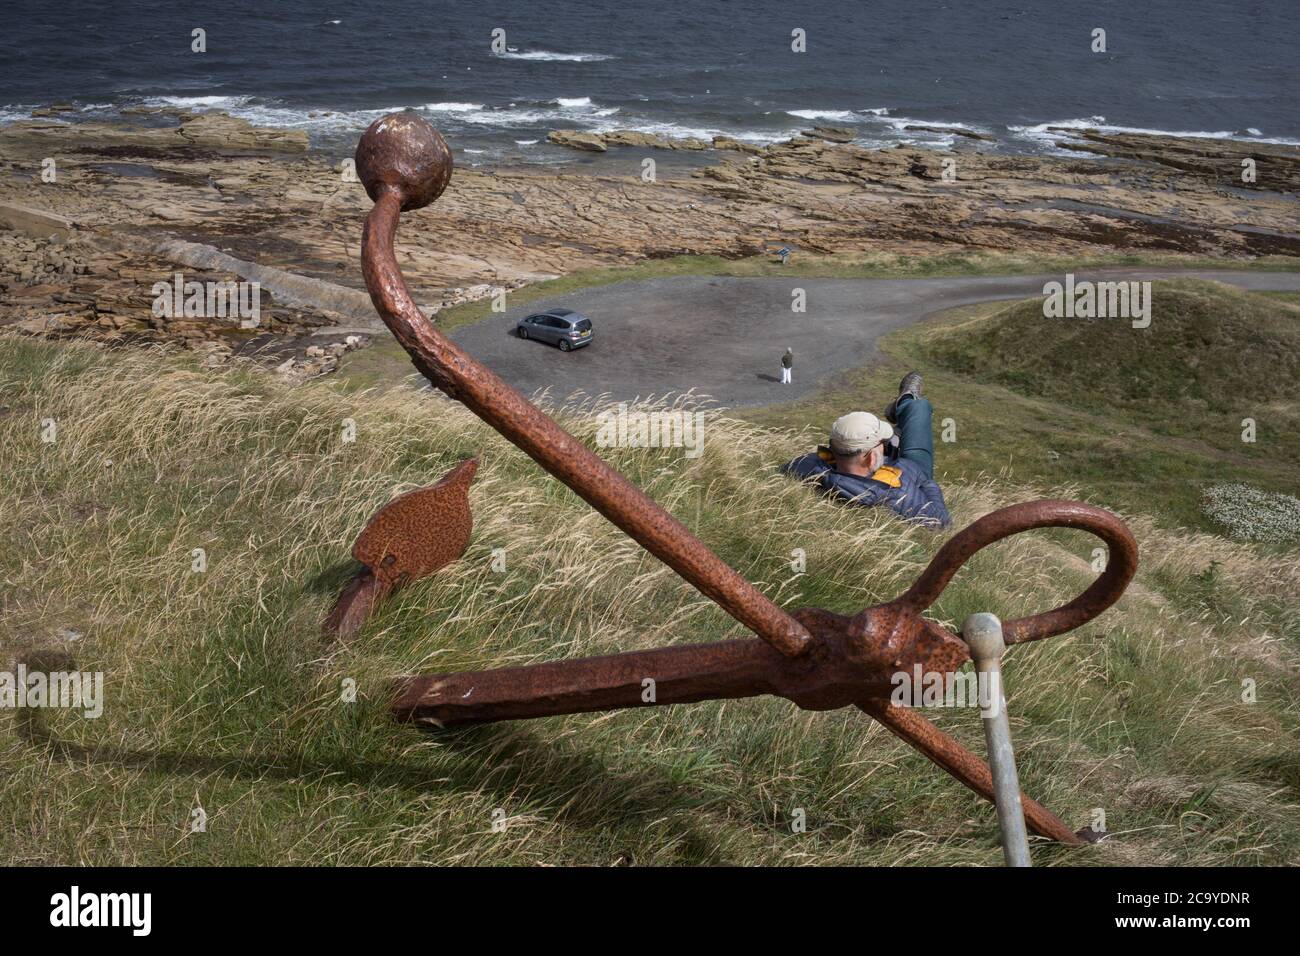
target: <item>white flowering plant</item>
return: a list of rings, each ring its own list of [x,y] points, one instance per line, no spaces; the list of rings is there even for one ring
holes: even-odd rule
[[[1202,510],[1210,518],[1227,529],[1232,538],[1272,543],[1286,543],[1300,540],[1300,498],[1288,494],[1268,492],[1239,483],[1212,485],[1203,491]]]

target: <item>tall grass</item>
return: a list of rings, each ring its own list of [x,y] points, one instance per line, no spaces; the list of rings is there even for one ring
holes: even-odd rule
[[[356,394],[325,380],[290,389],[253,370],[202,371],[180,357],[0,338],[0,527],[10,545],[0,557],[3,659],[58,650],[106,677],[106,706],[100,720],[54,711],[0,714],[0,857],[14,863],[993,864],[1001,861],[993,810],[855,710],[808,714],[777,698],[556,718],[432,734],[389,722],[385,682],[393,674],[525,663],[743,635],[740,627],[457,404],[416,387]],[[1024,787],[1079,828],[1101,807],[1114,839],[1081,851],[1036,844],[1038,863],[1295,863],[1300,834],[1295,594],[1300,575],[1239,544],[1167,531],[1130,514],[1143,548],[1143,573],[1121,605],[1079,632],[1012,652],[1007,669],[1013,730]],[[808,435],[743,423],[711,409],[701,458],[672,449],[601,449],[601,453],[781,604],[850,612],[903,591],[943,539],[874,511],[839,507],[776,475],[775,465],[804,446]],[[433,481],[469,454],[482,460],[471,494],[476,529],[464,559],[397,594],[348,647],[323,644],[318,624],[353,569],[347,550],[366,517],[393,495]],[[1088,583],[1093,539],[1064,533],[1018,536],[976,556],[931,612],[950,627],[977,609],[1013,617],[1063,602]],[[974,475],[947,488],[957,524],[1040,491]],[[593,444],[601,400],[578,396],[553,410],[578,435]],[[978,752],[984,748],[976,714],[944,710],[930,716]],[[1241,701],[1244,677],[1257,683],[1257,703]],[[807,833],[791,832],[796,807],[807,813]],[[806,574],[791,569],[794,548],[806,552]],[[41,422],[57,423],[57,440],[43,444]],[[192,832],[195,809],[206,813],[206,831]],[[202,548],[208,567],[195,573],[193,550]],[[505,571],[493,570],[494,549],[504,549]]]

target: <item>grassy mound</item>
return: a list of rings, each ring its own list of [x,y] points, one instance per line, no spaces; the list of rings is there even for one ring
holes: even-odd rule
[[[36,652],[70,654],[79,669],[105,674],[103,717],[54,710],[7,713],[0,742],[0,856],[14,863],[699,863],[766,864],[999,863],[993,810],[856,711],[809,714],[771,698],[542,720],[431,734],[389,722],[385,680],[392,674],[505,665],[741,635],[739,627],[457,404],[410,388],[358,395],[324,381],[289,390],[254,371],[205,372],[178,358],[0,338],[0,527],[10,545],[0,556],[0,648],[6,661]],[[1009,655],[1010,704],[1024,787],[1079,827],[1100,807],[1116,840],[1078,852],[1038,844],[1038,863],[1295,863],[1300,842],[1300,768],[1291,741],[1299,727],[1292,600],[1300,575],[1242,545],[1164,530],[1132,514],[1144,553],[1140,580],[1117,609],[1082,630]],[[835,507],[774,474],[774,464],[803,446],[803,437],[710,414],[701,458],[646,448],[601,451],[781,604],[851,611],[896,595],[910,583],[942,539],[873,511]],[[368,515],[392,495],[433,480],[469,454],[482,456],[471,498],[476,528],[465,559],[394,597],[348,649],[322,647],[317,626],[351,569],[347,548]],[[1091,537],[1064,533],[1023,535],[978,554],[930,613],[950,627],[976,609],[1017,617],[1062,602],[1090,580]],[[957,524],[1037,491],[974,479],[947,487]],[[969,711],[931,711],[936,722],[982,753],[980,721]],[[573,432],[594,442],[592,403],[561,410]],[[796,547],[807,552],[807,573],[795,574],[789,562]],[[795,808],[806,812],[807,833],[790,831]],[[1241,700],[1244,678],[1258,686],[1256,704]],[[505,572],[493,571],[493,549],[505,548]],[[207,571],[194,572],[194,548],[205,550]],[[204,832],[191,831],[196,808],[207,814]],[[40,440],[49,419],[58,427],[53,443]]]
[[[1300,309],[1262,295],[1254,295],[1213,282],[1180,280],[1153,283],[1150,327],[1136,330],[1126,319],[1044,318],[1041,301],[1019,302],[986,319],[937,333],[927,340],[923,354],[944,369],[1008,386],[1017,392],[1142,423],[1151,429],[1241,452],[1242,418],[1257,418],[1257,440],[1294,456],[1300,445],[1293,440],[1300,420]]]

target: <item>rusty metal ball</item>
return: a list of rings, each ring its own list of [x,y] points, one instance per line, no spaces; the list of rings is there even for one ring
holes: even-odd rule
[[[401,209],[407,211],[420,208],[433,202],[445,189],[450,179],[453,165],[452,155],[442,136],[423,118],[410,110],[389,114],[375,121],[360,138],[355,155],[357,173],[371,199],[377,201],[380,195],[395,187],[403,198]]]

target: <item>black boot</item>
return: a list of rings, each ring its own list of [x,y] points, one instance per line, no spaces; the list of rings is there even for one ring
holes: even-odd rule
[[[905,397],[921,398],[923,393],[923,384],[921,374],[915,371],[909,371],[900,382],[898,397],[887,406],[884,415],[889,422],[896,424],[895,416],[898,403]]]

